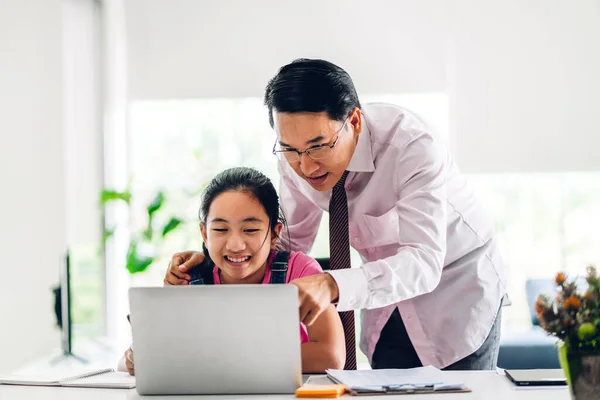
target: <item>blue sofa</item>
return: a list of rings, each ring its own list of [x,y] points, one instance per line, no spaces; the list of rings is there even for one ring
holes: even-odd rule
[[[535,303],[539,294],[546,294],[553,298],[557,295],[552,279],[531,279],[526,282],[526,293],[532,327],[527,330],[514,332],[503,330],[501,339],[498,362],[498,367],[506,369],[549,369],[560,368],[556,344],[557,340],[555,337],[547,335],[541,327],[535,311]]]

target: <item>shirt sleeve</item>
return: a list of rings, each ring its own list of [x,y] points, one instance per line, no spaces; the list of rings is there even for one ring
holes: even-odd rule
[[[370,309],[383,307],[433,291],[440,282],[446,250],[446,209],[447,203],[446,184],[448,172],[448,154],[427,133],[416,133],[414,139],[400,152],[398,157],[394,160],[395,166],[390,189],[395,191],[397,199],[395,206],[399,226],[398,249],[394,255],[364,264],[359,268],[332,271],[328,271],[336,281],[339,289],[338,310],[342,311],[354,309]]]
[[[283,229],[278,245],[282,249],[287,250],[300,251],[307,254],[311,249],[318,231],[323,212],[319,207],[304,195],[297,185],[291,174],[295,174],[286,162],[278,162],[278,168],[281,176],[280,185],[280,202],[286,222]]]

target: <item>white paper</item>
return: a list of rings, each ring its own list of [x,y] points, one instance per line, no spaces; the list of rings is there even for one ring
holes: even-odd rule
[[[380,390],[385,387],[390,387],[402,385],[436,385],[436,389],[460,389],[465,386],[460,381],[448,381],[440,370],[432,366],[427,366],[410,369],[390,369],[349,371],[341,370],[327,370],[328,375],[334,380],[343,384],[353,389],[369,389]]]
[[[64,376],[59,373],[55,372],[45,372],[47,373],[21,375],[17,374],[2,376],[0,378],[0,384],[36,385],[47,386],[45,385],[59,386],[59,382]]]
[[[85,381],[92,377],[92,376],[100,380],[104,377],[112,376],[114,373],[113,369],[109,368],[105,369],[86,369],[80,370],[77,374],[73,374],[74,371],[70,371],[72,375],[67,375],[65,370],[57,369],[50,369],[39,373],[29,374],[13,374],[0,377],[0,383],[3,384],[41,386],[60,386],[71,385],[76,382],[80,382]]]
[[[86,378],[63,382],[62,381],[62,386],[88,387],[103,388],[121,388],[126,389],[135,387],[135,377],[128,374],[128,372],[122,372],[112,372]]]

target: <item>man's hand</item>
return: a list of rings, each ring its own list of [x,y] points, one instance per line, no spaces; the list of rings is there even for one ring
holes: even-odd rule
[[[187,272],[204,262],[205,257],[202,252],[190,251],[177,253],[173,256],[168,268],[164,281],[164,285],[188,285],[192,277]]]
[[[299,305],[300,319],[305,325],[309,326],[314,323],[321,313],[326,310],[331,303],[339,297],[339,292],[336,282],[330,274],[325,273],[323,274],[313,275],[297,279],[290,282],[298,287],[299,293]]]

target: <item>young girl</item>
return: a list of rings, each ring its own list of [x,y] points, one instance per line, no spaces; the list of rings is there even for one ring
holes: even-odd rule
[[[212,180],[204,191],[199,215],[200,219],[200,229],[204,243],[203,247],[206,257],[211,259],[214,264],[213,275],[214,284],[269,284],[271,276],[270,266],[276,253],[275,246],[285,223],[280,215],[279,198],[273,185],[267,177],[254,169],[241,167],[228,169],[220,173]],[[332,305],[308,328],[300,322],[302,367],[304,373],[316,373],[323,372],[327,369],[343,369],[345,361],[345,348],[343,328],[335,307]],[[323,272],[316,260],[300,252],[290,252],[286,279],[286,283],[301,277]],[[130,347],[119,361],[119,370],[134,374],[133,353]]]

